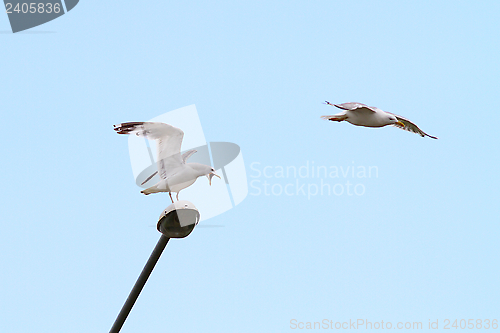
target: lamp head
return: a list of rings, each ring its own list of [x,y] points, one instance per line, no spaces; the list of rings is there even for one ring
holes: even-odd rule
[[[200,214],[194,205],[194,204],[186,200],[182,200],[171,204],[161,213],[157,226],[157,230],[169,238],[182,238],[187,237],[198,223],[200,219]]]

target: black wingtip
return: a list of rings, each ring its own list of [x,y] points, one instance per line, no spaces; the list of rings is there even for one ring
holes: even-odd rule
[[[125,123],[121,123],[116,125],[112,125],[115,127],[113,129],[119,134],[129,134],[135,130],[136,130],[137,127],[142,125],[145,123],[143,122],[129,122]]]

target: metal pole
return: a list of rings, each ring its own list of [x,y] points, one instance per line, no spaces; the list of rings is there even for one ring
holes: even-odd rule
[[[137,299],[148,279],[156,264],[168,242],[170,238],[169,238],[162,234],[158,242],[148,260],[135,284],[116,319],[109,333],[118,333],[123,325],[126,319]]]

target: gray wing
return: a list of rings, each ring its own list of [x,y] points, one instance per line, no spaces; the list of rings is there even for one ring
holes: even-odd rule
[[[141,137],[145,137],[150,140],[155,140],[157,145],[157,162],[159,174],[162,179],[166,179],[171,171],[181,166],[184,162],[180,154],[181,145],[184,133],[181,129],[175,127],[164,123],[156,122],[128,122],[114,125],[114,130],[119,134],[134,134]]]
[[[392,126],[394,126],[407,131],[418,134],[423,137],[427,136],[433,139],[438,139],[438,137],[436,137],[429,135],[420,129],[417,125],[405,118],[395,114],[391,113],[392,114],[402,123],[405,125],[403,126],[397,123]]]
[[[327,101],[326,100],[326,104],[334,106],[343,110],[350,111],[365,111],[376,112],[376,108],[375,107],[371,107],[361,103],[353,102],[338,104],[333,104]]]
[[[194,149],[192,149],[182,154],[182,157],[183,163],[187,163],[186,162],[189,158],[191,156],[198,151]],[[145,181],[140,184],[143,185],[146,183],[155,176],[158,172],[159,171],[155,171],[152,175],[148,177]]]
[[[197,152],[197,150],[193,149],[188,151],[183,154],[182,155],[182,159],[185,164],[186,162],[193,154]]]

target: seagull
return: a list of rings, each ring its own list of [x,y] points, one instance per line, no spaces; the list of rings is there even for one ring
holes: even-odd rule
[[[360,103],[354,102],[339,104],[333,104],[325,100],[325,104],[334,106],[343,110],[344,111],[334,115],[323,116],[320,118],[327,120],[340,122],[345,121],[357,126],[374,127],[381,127],[391,125],[410,132],[418,134],[423,137],[427,136],[433,139],[438,139],[438,138],[427,134],[420,129],[417,125],[405,118],[388,112],[383,111],[380,109]]]
[[[160,177],[160,181],[155,185],[140,192],[146,195],[153,193],[168,192],[172,203],[174,202],[171,193],[176,192],[177,201],[179,200],[178,195],[181,190],[188,187],[194,183],[199,176],[207,176],[210,186],[213,176],[220,177],[211,166],[205,165],[198,163],[186,163],[187,159],[197,151],[195,150],[190,150],[181,155],[180,153],[184,132],[180,129],[165,123],[155,122],[128,122],[114,125],[114,130],[119,134],[134,134],[140,137],[145,137],[150,140],[155,140],[157,147],[157,166],[158,170],[141,184],[142,185],[151,179],[155,174],[159,173]]]

